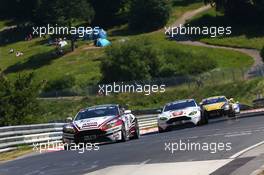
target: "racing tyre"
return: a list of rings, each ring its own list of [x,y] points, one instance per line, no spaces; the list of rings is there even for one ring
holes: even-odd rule
[[[208,116],[206,115],[202,117],[203,119],[202,125],[203,124],[204,125],[208,124],[209,120],[208,122]]]
[[[230,114],[229,113],[228,118],[234,118],[235,116],[235,114]]]
[[[228,117],[230,118],[234,118],[236,116],[235,112],[232,112],[232,111],[228,113]]]
[[[205,124],[204,122],[205,125],[209,123],[208,117],[205,117]]]
[[[163,133],[167,131],[165,128],[165,130],[160,127],[158,127],[158,131],[159,133]]]
[[[139,139],[140,135],[140,131],[137,120],[135,123],[135,132],[132,138],[130,139]]]
[[[121,142],[126,142],[128,140],[127,136],[127,132],[126,131],[125,126],[123,126],[121,132],[122,137],[120,141]]]
[[[208,114],[204,113],[201,115],[201,120],[199,121],[197,125],[199,126],[208,124]]]

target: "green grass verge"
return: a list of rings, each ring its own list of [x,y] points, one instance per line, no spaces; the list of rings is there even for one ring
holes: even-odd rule
[[[19,157],[24,156],[33,152],[33,148],[25,145],[26,146],[19,146],[16,150],[0,153],[0,162],[3,162],[13,160]]]
[[[142,94],[120,94],[111,96],[103,97],[91,97],[71,99],[55,99],[51,100],[43,99],[40,100],[41,108],[38,119],[34,122],[46,122],[50,121],[63,120],[68,117],[72,117],[81,109],[92,105],[99,104],[116,103],[123,104],[127,104],[130,109],[134,110],[139,109],[143,109],[158,108],[171,101],[180,99],[193,98],[199,101],[206,97],[218,95],[225,95],[229,98],[233,98],[241,102],[241,103],[250,105],[255,98],[256,91],[257,92],[263,91],[264,83],[263,79],[254,79],[249,81],[240,81],[228,83],[220,85],[208,84],[201,88],[194,87],[188,88],[187,86],[185,87],[167,88],[165,93],[152,94],[149,96]]]
[[[217,13],[216,13],[215,9],[211,9],[207,11],[198,15],[188,22],[193,26],[231,26],[232,28],[232,34],[229,36],[221,36],[214,38],[203,36],[199,38],[197,36],[197,39],[201,41],[209,44],[226,46],[247,48],[260,49],[264,46],[264,26],[263,22],[259,21],[255,22],[248,22],[248,24],[245,24],[237,23],[228,19],[224,15]]]

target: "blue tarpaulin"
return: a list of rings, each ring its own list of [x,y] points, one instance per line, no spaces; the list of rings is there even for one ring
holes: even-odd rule
[[[100,38],[98,40],[97,38],[96,46],[99,47],[103,47],[107,46],[111,44],[111,42],[106,39]]]

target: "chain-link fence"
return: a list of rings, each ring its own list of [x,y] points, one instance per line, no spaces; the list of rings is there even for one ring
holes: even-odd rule
[[[260,77],[264,77],[264,65],[257,65],[259,66],[255,66],[251,68],[248,72],[248,76],[249,78]]]
[[[229,83],[246,80],[251,79],[257,77],[264,77],[264,66],[258,66],[253,69],[249,70],[246,68],[240,68],[232,69],[228,68],[224,69],[215,69],[209,72],[197,75],[192,75],[180,76],[164,78],[157,78],[150,80],[144,80],[125,82],[117,82],[110,84],[105,85],[101,84],[96,85],[92,86],[88,86],[85,88],[73,88],[69,89],[57,90],[46,92],[42,92],[41,97],[59,97],[80,96],[87,96],[106,95],[104,91],[103,92],[101,87],[106,87],[107,85],[112,86],[129,87],[142,85],[141,86],[149,85],[151,86],[155,85],[156,86],[160,86],[164,85],[167,88],[171,87],[176,88],[202,88],[205,86],[212,85],[212,86]],[[122,91],[118,93],[125,92]],[[117,93],[116,91],[112,93]],[[124,91],[127,92],[129,91]]]

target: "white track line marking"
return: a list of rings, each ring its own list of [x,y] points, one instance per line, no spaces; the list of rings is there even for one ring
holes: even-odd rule
[[[150,159],[147,160],[142,162],[141,161],[140,165],[144,165],[148,163],[148,162],[152,160]]]
[[[230,159],[234,159],[238,157],[246,152],[259,146],[263,144],[264,144],[264,141],[260,142],[243,150],[231,156]]]
[[[231,137],[243,136],[247,135],[251,135],[253,133],[249,132],[243,132],[245,133],[241,132],[243,133],[231,134],[223,136],[228,138]]]

